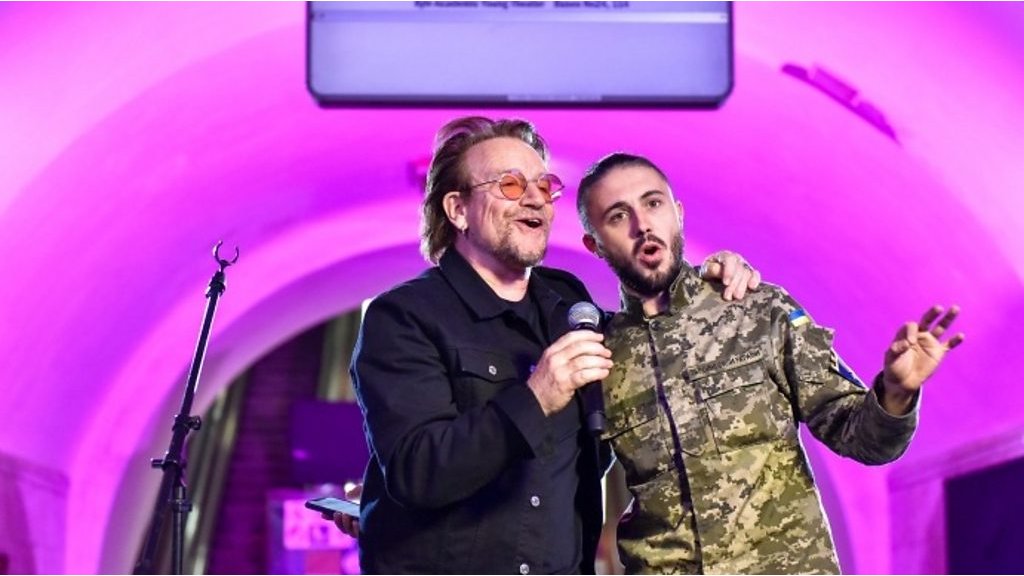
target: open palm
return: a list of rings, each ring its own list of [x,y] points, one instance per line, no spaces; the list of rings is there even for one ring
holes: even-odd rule
[[[884,380],[887,386],[898,386],[903,393],[913,393],[919,390],[924,381],[935,371],[947,352],[963,342],[964,334],[958,333],[944,342],[939,340],[957,317],[960,308],[953,306],[943,314],[942,306],[932,306],[922,317],[919,323],[909,322],[901,327],[885,355]]]

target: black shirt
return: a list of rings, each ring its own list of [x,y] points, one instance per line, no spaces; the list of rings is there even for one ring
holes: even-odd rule
[[[371,457],[364,480],[360,543],[362,569],[368,573],[521,573],[592,572],[601,515],[599,476],[593,441],[582,429],[578,403],[548,418],[525,383],[545,348],[568,330],[566,315],[572,303],[590,298],[580,282],[568,273],[537,267],[532,270],[527,302],[521,306],[502,301],[455,250],[448,250],[436,267],[376,298],[368,307],[353,361],[353,380],[364,416]]]

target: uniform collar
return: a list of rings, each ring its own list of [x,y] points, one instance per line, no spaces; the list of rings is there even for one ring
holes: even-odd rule
[[[693,267],[684,260],[679,273],[669,288],[669,308],[666,314],[673,315],[679,310],[693,302],[702,287],[704,282]],[[639,321],[644,319],[643,303],[640,298],[627,293],[620,283],[621,308],[624,314],[631,320]]]

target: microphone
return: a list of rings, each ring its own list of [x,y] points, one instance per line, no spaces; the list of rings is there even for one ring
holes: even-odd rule
[[[587,384],[580,388],[580,392],[588,431],[594,435],[598,435],[605,431],[605,411],[602,387],[600,381],[595,381]],[[590,302],[582,301],[573,305],[568,312],[568,322],[571,330],[588,330],[596,332],[600,331],[601,312]]]

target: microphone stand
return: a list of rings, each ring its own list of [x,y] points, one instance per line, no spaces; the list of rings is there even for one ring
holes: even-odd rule
[[[197,384],[207,347],[209,334],[218,300],[225,289],[225,269],[237,262],[239,254],[237,246],[233,260],[222,259],[219,255],[219,249],[223,242],[219,241],[213,248],[213,255],[219,266],[210,281],[206,294],[208,300],[199,337],[189,373],[180,412],[175,416],[170,444],[164,459],[151,459],[151,466],[162,470],[163,475],[148,535],[142,552],[134,570],[134,574],[153,574],[156,548],[163,525],[165,511],[169,506],[173,515],[172,552],[172,574],[183,574],[183,555],[186,517],[192,506],[188,499],[184,477],[185,463],[184,452],[185,440],[191,430],[200,430],[201,418],[190,414]]]

